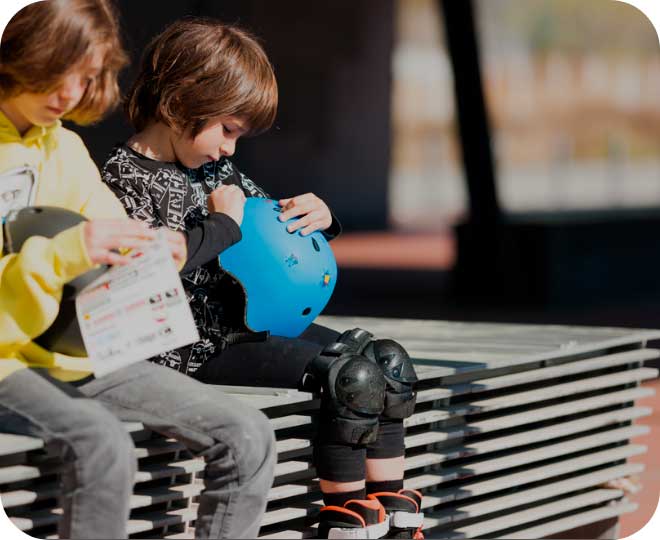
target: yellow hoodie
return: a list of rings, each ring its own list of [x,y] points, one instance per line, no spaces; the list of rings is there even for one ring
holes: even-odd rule
[[[25,242],[20,253],[2,256],[0,260],[0,380],[18,369],[29,367],[47,367],[52,375],[62,380],[71,381],[87,376],[90,371],[88,359],[72,358],[45,350],[32,341],[49,327],[57,316],[63,285],[93,267],[85,248],[82,236],[82,225],[63,232],[51,239],[34,237]],[[98,170],[79,136],[57,123],[45,128],[34,126],[22,137],[6,116],[0,112],[0,183],[3,173],[27,166],[35,170],[37,179],[35,204],[62,207],[96,219],[126,218],[126,214],[120,202],[101,180]],[[3,246],[2,231],[0,227],[0,254]]]

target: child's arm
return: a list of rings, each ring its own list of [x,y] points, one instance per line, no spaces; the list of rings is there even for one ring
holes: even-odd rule
[[[240,228],[232,218],[224,214],[211,214],[197,226],[183,232],[186,239],[186,259],[184,265],[179,269],[180,273],[187,273],[217,257],[218,253],[237,242],[241,239]],[[102,173],[102,179],[124,207],[129,217],[145,222],[152,228],[160,226],[161,222],[158,217],[158,207],[143,183],[123,176],[120,166],[116,162],[110,161],[105,164]]]
[[[100,264],[127,264],[131,259],[115,252],[120,246],[139,248],[154,237],[154,233],[145,228],[143,224],[123,218],[119,220],[93,220],[63,231],[50,239],[39,235],[28,238],[17,253],[7,254],[0,259],[0,358],[25,345],[48,329],[57,316],[64,285],[75,278]],[[3,237],[0,233],[0,246]]]
[[[193,270],[197,267],[201,266],[214,259],[223,251],[242,239],[240,228],[232,218],[223,213],[212,213],[197,226],[186,232],[188,252],[188,259],[180,273],[185,273]]]
[[[82,225],[64,231],[51,239],[40,237],[32,237],[25,242],[20,252],[15,254],[5,255],[0,259],[0,357],[10,357],[17,345],[25,345],[45,331],[56,318],[64,284],[94,267],[87,253],[84,243],[84,233]]]

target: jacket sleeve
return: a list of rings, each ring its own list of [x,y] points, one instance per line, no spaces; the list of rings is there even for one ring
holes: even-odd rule
[[[240,227],[227,214],[215,213],[210,215],[196,226],[187,231],[183,231],[186,237],[187,259],[183,267],[179,269],[180,273],[186,273],[210,261],[227,248],[241,239]],[[147,223],[152,227],[158,227],[161,222],[158,218],[155,202],[142,184],[138,184],[122,177],[120,167],[116,162],[110,161],[104,166],[102,179],[118,198],[130,217]]]
[[[18,346],[26,344],[44,332],[56,318],[64,284],[94,267],[87,254],[83,239],[83,224],[62,232],[51,239],[37,236],[29,239],[24,243],[19,253],[4,255],[0,260],[0,358],[8,354]]]
[[[27,239],[18,253],[4,255],[2,233],[0,229],[0,332],[0,358],[10,356],[16,348],[28,343],[41,334],[50,326],[57,316],[64,284],[95,267],[89,258],[84,242],[82,223],[57,235],[50,239],[38,236]],[[114,197],[100,181],[99,173],[80,138],[67,130],[62,130],[60,144],[62,145],[61,176],[67,183],[67,207],[88,217],[123,217],[125,213]]]
[[[242,239],[240,227],[231,217],[223,213],[212,213],[197,226],[186,231],[187,241],[188,258],[181,272],[183,274],[207,263],[215,258],[226,249]]]
[[[328,241],[332,240],[336,238],[341,234],[342,230],[342,226],[340,222],[332,210],[331,211],[332,219],[332,223],[328,228],[323,231],[321,231],[324,236]]]

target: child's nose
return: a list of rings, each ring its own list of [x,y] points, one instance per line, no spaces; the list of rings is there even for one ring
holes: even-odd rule
[[[76,103],[81,99],[85,89],[85,86],[81,77],[79,76],[68,76],[63,82],[58,92],[60,100],[70,103]]]
[[[222,155],[230,157],[234,155],[235,149],[235,141],[233,140],[227,140],[222,143],[222,144],[220,148]]]

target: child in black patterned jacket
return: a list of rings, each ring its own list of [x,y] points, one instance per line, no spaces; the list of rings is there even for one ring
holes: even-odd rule
[[[323,405],[314,453],[326,506],[321,512],[319,534],[325,538],[331,529],[374,529],[368,535],[402,534],[410,538],[421,527],[420,493],[403,490],[404,439],[403,418],[411,413],[415,402],[412,384],[417,378],[405,349],[391,340],[373,340],[370,333],[357,329],[342,334],[314,324],[297,339],[269,336],[258,341],[244,324],[245,297],[241,286],[221,268],[217,255],[241,239],[240,229],[246,197],[267,197],[266,193],[229,162],[239,137],[261,133],[273,124],[277,105],[277,87],[273,70],[262,48],[248,32],[209,19],[175,22],[151,42],[144,55],[141,70],[128,96],[127,113],[138,133],[113,150],[103,169],[103,180],[116,193],[132,217],[186,233],[189,256],[181,277],[201,336],[200,342],[151,359],[207,383],[218,384],[302,388],[303,380],[313,380],[322,394]],[[330,240],[340,232],[340,225],[325,203],[312,193],[280,200],[282,222],[298,216],[288,227],[290,233],[299,230],[304,235],[321,230]],[[350,386],[357,403],[334,399]],[[392,515],[385,520],[381,502]]]

